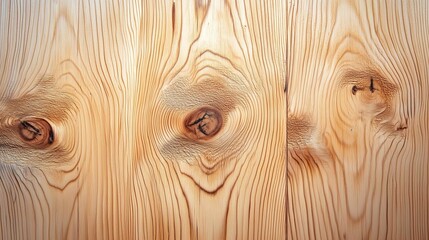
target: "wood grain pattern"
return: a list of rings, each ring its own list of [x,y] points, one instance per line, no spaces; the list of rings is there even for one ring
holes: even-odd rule
[[[0,239],[348,239],[429,239],[429,163],[429,130],[428,126],[429,66],[429,5],[426,1],[288,0],[214,1],[210,0],[52,1],[5,0],[0,2]]]
[[[286,113],[286,96],[283,91],[286,77],[286,2],[273,0],[244,2],[199,0],[195,1],[14,1],[0,2],[0,239],[11,239],[281,239],[286,237]],[[201,108],[219,113],[220,117],[209,124],[220,124],[220,129],[208,124],[195,138],[186,133],[186,118]],[[17,129],[23,129],[38,137],[39,131],[27,126],[16,127],[28,118],[35,120],[36,127],[51,127],[55,136],[51,144],[32,146]]]
[[[288,239],[429,239],[429,182],[428,171],[429,139],[428,116],[429,72],[427,67],[429,63],[429,41],[427,37],[429,30],[428,1],[288,1],[288,80]]]

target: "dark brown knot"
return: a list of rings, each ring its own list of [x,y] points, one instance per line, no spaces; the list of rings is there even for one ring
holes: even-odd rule
[[[26,118],[19,121],[18,125],[18,129],[19,135],[22,141],[34,147],[39,148],[43,148],[48,146],[54,142],[54,133],[52,128],[50,124],[46,120],[39,118],[35,118]]]
[[[217,134],[221,128],[223,123],[223,119],[220,111],[214,108],[210,107],[203,107],[195,111],[194,111],[187,116],[185,120],[185,127],[187,131],[188,136],[194,139],[207,139],[211,138]]]

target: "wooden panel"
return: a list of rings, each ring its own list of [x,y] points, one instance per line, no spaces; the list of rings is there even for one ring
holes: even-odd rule
[[[286,216],[285,211],[285,182],[286,174],[285,155],[286,135],[285,96],[283,92],[285,81],[285,60],[286,30],[283,24],[287,21],[284,12],[286,6],[283,1],[249,1],[245,4],[233,1],[178,1],[166,4],[159,1],[148,1],[143,2],[142,50],[138,53],[142,63],[137,69],[138,78],[145,80],[139,84],[136,99],[136,137],[137,147],[133,164],[140,170],[134,172],[133,183],[134,190],[132,211],[137,213],[138,238],[142,239],[159,238],[240,239],[257,238],[272,239],[285,237]],[[202,133],[189,132],[188,117],[195,118],[194,112],[205,106],[215,109],[212,114],[219,114],[222,118],[222,127],[216,135],[197,139]]]
[[[289,1],[288,10],[288,163],[288,239],[429,239],[428,179],[429,134],[428,121],[429,69],[429,41],[427,35],[429,31],[428,1],[306,1]]]
[[[197,239],[281,239],[286,237],[286,113],[286,97],[284,90],[286,75],[286,2],[272,0],[239,2],[231,1],[31,1],[0,1],[0,239],[112,239]]]

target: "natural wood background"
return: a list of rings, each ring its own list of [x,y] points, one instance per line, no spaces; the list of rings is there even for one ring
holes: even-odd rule
[[[287,49],[288,97],[288,239],[429,239],[429,163],[429,111],[428,107],[429,85],[429,14],[429,2],[424,0],[416,1],[384,1],[380,0],[356,1],[307,0],[303,1],[288,1],[288,45]]]
[[[51,1],[3,0],[0,7],[0,239],[225,239],[283,239],[286,235],[286,96],[284,92],[286,77],[286,1],[152,1]],[[218,110],[222,116],[222,129],[210,139],[194,139],[185,134],[184,121],[190,113],[206,105]],[[43,119],[51,124],[56,138],[51,145],[36,148],[20,140],[15,123],[31,117]]]
[[[429,93],[429,4],[425,0],[413,1],[308,0],[190,1],[83,1],[1,0],[0,5],[0,239],[366,239],[429,239],[429,163],[428,97]],[[209,107],[222,115],[218,134],[198,138],[186,128],[191,115],[202,107]],[[22,120],[34,118],[43,119],[52,127],[55,137],[52,144],[36,145],[23,140],[18,126]]]

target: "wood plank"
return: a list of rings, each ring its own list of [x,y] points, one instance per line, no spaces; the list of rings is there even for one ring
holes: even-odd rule
[[[428,107],[429,85],[429,41],[426,35],[429,31],[428,1],[318,1],[306,0],[302,1],[288,1],[288,138],[288,239],[429,239],[429,191],[428,164],[429,148]]]
[[[285,237],[285,153],[282,147],[286,145],[285,102],[283,91],[285,77],[285,56],[286,31],[281,23],[285,22],[284,11],[287,7],[283,1],[250,1],[245,4],[233,1],[178,1],[167,4],[146,0],[142,9],[158,9],[157,12],[147,10],[143,18],[144,23],[143,46],[140,56],[143,62],[137,74],[144,80],[139,86],[141,95],[136,103],[145,105],[135,114],[138,124],[136,132],[144,138],[138,139],[139,145],[149,147],[137,149],[136,167],[141,170],[135,171],[133,209],[137,214],[138,238],[146,239],[156,236],[160,238],[223,239],[244,239],[259,238],[272,239]],[[216,134],[201,138],[201,132],[188,132],[191,124],[205,115],[196,114],[207,105],[213,110],[206,113],[221,116],[221,129]],[[135,211],[138,209],[151,209],[151,211]]]

